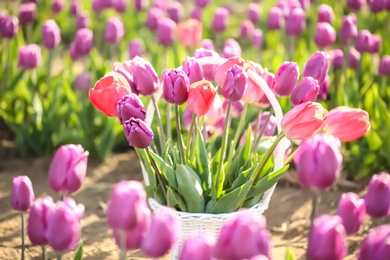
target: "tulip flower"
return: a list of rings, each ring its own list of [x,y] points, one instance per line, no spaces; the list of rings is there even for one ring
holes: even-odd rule
[[[200,21],[201,21],[202,17],[202,9],[200,7],[196,6],[195,6],[191,12],[190,14],[190,18],[193,19]]]
[[[192,235],[185,240],[183,245],[181,251],[179,259],[184,260],[211,260],[212,258],[212,253],[211,255],[212,248],[212,244],[210,240],[207,236],[202,233],[197,233]]]
[[[150,228],[144,237],[141,247],[142,251],[149,257],[157,258],[162,256],[166,254],[172,247],[177,240],[180,227],[179,219],[174,210],[170,208],[166,207],[161,207],[156,210],[152,218]]]
[[[112,44],[119,43],[122,39],[124,35],[125,31],[123,23],[121,19],[117,17],[111,17],[107,22],[104,37],[105,41]]]
[[[200,41],[202,37],[202,24],[199,20],[193,19],[190,19],[178,24],[176,28],[176,33],[180,42],[185,46],[188,47],[193,47],[197,45]]]
[[[223,53],[222,51],[221,57],[227,58],[227,59],[238,56],[241,56],[241,48],[239,44],[236,40],[230,38],[226,40],[223,49]]]
[[[360,199],[358,195],[352,192],[348,192],[343,194],[340,198],[336,214],[342,218],[342,222],[345,228],[347,235],[351,235],[356,233],[359,229],[364,219],[366,211],[364,200]]]
[[[260,120],[258,121],[254,121],[252,124],[252,131],[260,133],[260,130],[261,132],[264,127],[265,129],[263,135],[264,136],[273,136],[275,132],[276,128],[277,121],[275,116],[271,115],[268,111],[260,114],[257,120]],[[265,125],[267,121],[268,121],[267,125]]]
[[[338,216],[322,215],[315,220],[311,230],[308,244],[307,255],[307,260],[342,260],[346,256],[348,251],[347,247],[346,238],[346,233],[344,228],[342,224],[342,219]]]
[[[89,15],[85,12],[81,12],[77,15],[77,19],[76,24],[78,29],[86,28],[89,27],[90,22],[88,16]]]
[[[343,16],[339,34],[340,36],[340,40],[341,44],[346,45],[354,41],[356,38],[358,34],[356,18],[356,17],[353,13],[344,17]]]
[[[129,93],[129,94],[122,97],[118,102],[116,106],[117,115],[120,122],[122,125],[123,123],[131,118],[138,118],[142,120],[145,120],[146,116],[146,110],[141,100],[138,96],[133,93]]]
[[[150,145],[153,141],[154,135],[152,130],[145,122],[138,118],[130,118],[130,119],[124,122],[123,125],[125,134],[130,146],[141,149],[149,147]]]
[[[279,7],[275,6],[269,10],[269,14],[267,22],[268,29],[271,30],[277,30],[281,29],[284,25],[284,16],[283,12]]]
[[[385,0],[371,0],[367,1],[367,2],[370,8],[371,12],[375,14],[380,12],[385,9]]]
[[[81,221],[85,211],[85,206],[82,204],[81,203],[77,204],[76,203],[74,199],[69,197],[66,197],[62,200],[64,201],[59,201],[55,204],[58,205],[63,205],[66,207],[67,207],[73,211],[79,221]]]
[[[218,85],[221,86],[223,85],[226,77],[226,72],[234,65],[238,65],[242,67],[244,67],[245,61],[241,58],[237,56],[230,58],[225,62],[219,66],[215,72],[215,80]]]
[[[366,0],[347,0],[347,4],[348,8],[352,9],[353,10],[358,11],[363,7],[366,5]]]
[[[213,86],[211,82],[204,80],[202,81],[196,82],[191,85],[188,96],[188,105],[191,111],[196,114],[196,115],[201,116],[207,113],[211,106],[214,100],[216,94],[216,90],[214,86]]]
[[[239,37],[242,38],[250,38],[252,36],[253,32],[255,29],[254,25],[250,20],[246,20],[242,22],[240,26],[240,32]]]
[[[317,29],[315,34],[314,39],[315,42],[318,47],[322,48],[330,46],[335,42],[336,38],[336,32],[334,28],[329,23],[325,22],[321,22],[317,24]]]
[[[252,34],[252,38],[251,36],[253,46],[260,48],[264,47],[263,46],[263,32],[259,29],[255,29]]]
[[[208,50],[213,50],[214,52],[214,45],[212,40],[210,39],[203,39],[201,42],[201,48],[197,50],[200,50],[204,49]],[[195,58],[199,58],[200,57],[196,57],[195,53],[196,53],[197,49],[194,53]],[[204,56],[201,57],[210,56],[214,56],[212,55],[206,55]],[[219,56],[219,54],[215,52],[214,53]]]
[[[195,3],[197,7],[204,8],[209,4],[211,0],[196,0]]]
[[[89,152],[84,150],[84,148],[80,145],[69,144],[61,146],[56,152],[50,165],[48,177],[48,182],[51,189],[56,192],[61,193],[72,193],[78,190],[81,186],[86,176],[87,164]]]
[[[13,209],[19,211],[28,211],[31,207],[33,204],[35,196],[34,195],[33,187],[31,181],[28,177],[29,176],[18,176],[13,179],[13,186],[11,198],[11,204]]]
[[[371,53],[375,53],[379,51],[380,43],[380,38],[372,34],[367,30],[362,30],[360,31],[359,31],[355,45],[355,48],[361,53],[366,52]]]
[[[133,77],[133,83],[129,86],[131,86],[132,92],[146,96],[152,95],[156,91],[158,87],[158,76],[156,72],[150,62],[138,57],[137,57],[131,61],[130,65],[126,65],[127,69]]]
[[[156,31],[157,41],[160,45],[167,46],[172,44],[174,40],[175,37],[176,23],[172,20],[168,18],[163,18],[162,20],[158,21]]]
[[[199,81],[204,80],[203,69],[199,62],[196,59],[191,57],[188,57],[183,61],[182,68],[184,72],[188,77],[189,79],[189,83],[191,84]]]
[[[265,95],[262,89],[250,78],[248,78],[247,83],[248,83],[243,96],[241,100],[246,103],[254,104],[258,104],[264,97]],[[245,70],[246,69],[247,73],[250,71],[254,72],[261,77],[265,77],[266,73],[264,69],[258,64],[253,62],[247,62],[244,66]]]
[[[168,4],[167,8],[166,12],[167,10],[168,17],[176,23],[178,23],[182,18],[184,13],[184,9],[182,4],[179,2],[172,2]]]
[[[275,76],[273,83],[272,88],[275,93],[280,96],[288,96],[292,93],[293,89],[295,86],[299,77],[299,69],[298,65],[294,62],[284,62],[278,69]]]
[[[35,20],[36,12],[36,4],[34,3],[22,3],[19,7],[19,20],[21,24],[27,24],[31,23]]]
[[[228,100],[232,102],[234,102],[239,101],[242,97],[247,86],[248,75],[246,73],[243,67],[237,65],[233,65],[226,73],[226,78],[221,91],[223,97]]]
[[[18,18],[12,16],[8,16],[6,17],[5,17],[1,25],[0,31],[3,38],[13,38],[17,34],[19,26],[19,22]]]
[[[47,49],[51,50],[53,49],[61,43],[61,37],[60,30],[55,20],[51,19],[52,20],[48,20],[42,25],[41,30],[43,44]]]
[[[361,242],[359,250],[357,257],[357,260],[368,260],[366,259],[375,260],[381,260],[388,259],[390,250],[389,240],[390,238],[390,225],[383,225],[378,227],[377,227],[370,230],[366,238]]]
[[[342,50],[336,49],[338,50],[334,50],[332,54],[332,62],[333,68],[337,69],[341,69],[343,67],[344,59],[344,54]]]
[[[219,57],[219,54],[213,50],[214,48],[213,44],[211,40],[206,39],[204,40],[203,40],[201,45],[204,46],[199,49],[195,50],[194,54],[194,58],[211,57]],[[218,67],[218,65],[210,64],[205,64],[200,66],[202,66],[203,75],[205,79],[210,81],[214,81],[214,76],[215,72]]]
[[[322,83],[320,84],[319,95],[318,95],[322,100],[326,100],[329,92],[330,84],[330,79],[328,75],[327,75]]]
[[[57,14],[61,12],[65,4],[65,0],[54,0],[52,3],[51,9],[53,13],[53,14]]]
[[[361,55],[360,54],[355,48],[351,47],[349,50],[348,55],[348,63],[350,68],[355,69],[358,67]]]
[[[342,106],[334,108],[330,111],[326,120],[325,119],[325,124],[324,131],[329,134],[333,135],[338,138],[343,142],[347,142],[355,140],[361,137],[370,130],[370,125],[369,116],[367,112],[359,108],[351,108]]]
[[[75,81],[75,89],[80,92],[84,92],[89,91],[92,85],[92,77],[90,73],[86,72],[79,73]]]
[[[183,70],[178,70],[175,69],[167,71],[163,74],[162,80],[163,86],[163,96],[166,101],[170,103],[180,105],[187,101],[190,84],[190,80],[186,74]]]
[[[112,5],[115,10],[119,13],[124,13],[126,11],[127,5],[125,0],[112,0]]]
[[[137,56],[142,56],[144,52],[144,45],[141,39],[134,39],[136,40],[132,40],[129,44],[128,52],[129,54],[129,58],[132,59],[136,57]]]
[[[27,229],[27,233],[32,244],[35,245],[43,245],[47,244],[47,240],[45,235],[45,231],[47,227],[47,215],[49,211],[52,211],[52,208],[56,206],[51,197],[47,196],[36,200],[32,207],[31,207],[28,219]]]
[[[318,81],[318,84],[322,84],[327,74],[330,60],[330,56],[327,53],[323,52],[316,52],[316,53],[312,55],[305,65],[302,75],[303,77],[307,77],[310,76]]]
[[[110,195],[107,207],[106,215],[108,224],[111,228],[121,230],[131,231],[139,225],[141,225],[145,221],[145,217],[149,215],[147,210],[148,208],[146,200],[146,193],[141,182],[135,181],[119,181],[113,188]]]
[[[30,70],[35,68],[41,64],[41,51],[39,45],[34,44],[30,44],[30,45],[20,47],[19,52],[18,67],[20,67],[25,69]]]
[[[164,13],[162,9],[157,7],[154,7],[150,8],[148,13],[146,25],[151,31],[155,31],[157,28],[158,22],[164,17]]]
[[[81,7],[80,0],[72,0],[69,8],[69,12],[71,16],[77,16],[81,9]]]
[[[302,186],[314,190],[323,190],[333,185],[339,177],[342,166],[342,158],[340,146],[340,141],[336,138],[330,135],[323,134],[319,134],[302,141],[297,150],[297,152],[294,157],[294,161],[299,181]]]
[[[383,56],[380,62],[378,69],[378,74],[382,76],[390,76],[390,57],[388,54],[387,56]]]
[[[230,114],[232,118],[236,118],[240,116],[242,112],[244,107],[244,103],[240,101],[236,101],[238,102],[233,102],[232,105],[231,109]],[[228,109],[229,102],[228,100],[225,100],[222,105],[223,110],[226,115],[227,107]],[[225,118],[225,116],[222,117]]]
[[[317,98],[319,92],[320,86],[319,86],[317,81],[311,77],[304,77],[298,85],[293,89],[290,100],[294,107],[295,106],[305,102],[311,101],[315,101]]]
[[[204,118],[207,125],[210,126],[216,125],[220,120],[222,117],[226,117],[226,110],[223,106],[224,104],[220,96],[221,95],[216,95],[212,104],[210,108],[207,113],[206,113]],[[190,120],[193,118],[189,118]]]
[[[378,174],[373,175],[371,179],[369,184],[367,193],[364,198],[366,207],[366,211],[368,215],[374,218],[380,218],[385,217],[390,215],[390,174],[383,172]]]
[[[96,82],[95,86],[89,92],[89,96],[90,100],[94,106],[104,114],[108,116],[117,116],[116,111],[116,105],[119,100],[125,95],[131,93],[128,86],[126,86],[123,79],[121,79],[119,74],[115,73],[110,73],[102,78]]]
[[[146,9],[147,5],[148,7],[148,2],[150,1],[144,0],[135,0],[134,2],[134,6],[136,11],[141,11],[145,9]]]
[[[73,42],[71,43],[70,48],[70,55],[73,61],[81,57],[89,54],[89,53],[93,47],[93,32],[89,29],[87,28],[77,29],[76,35]]]
[[[304,10],[300,8],[295,8],[290,11],[290,12],[286,19],[286,22],[285,27],[286,35],[291,36],[299,36],[303,31],[306,27],[306,16]]]
[[[211,26],[214,31],[217,32],[221,32],[225,31],[226,27],[227,27],[229,15],[229,11],[225,8],[224,7],[220,7],[215,10],[214,15]]]
[[[321,4],[318,8],[318,22],[326,22],[330,24],[332,23],[335,17],[334,11],[333,11],[332,7],[326,4]]]
[[[254,24],[255,24],[259,23],[260,19],[260,15],[259,8],[258,4],[254,3],[250,3],[247,10],[247,18]]]

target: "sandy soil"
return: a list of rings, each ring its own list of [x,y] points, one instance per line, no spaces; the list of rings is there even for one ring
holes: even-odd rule
[[[105,220],[102,204],[107,201],[109,191],[113,184],[123,179],[132,179],[141,180],[140,170],[137,158],[134,153],[112,155],[105,163],[90,161],[86,180],[81,190],[73,196],[76,201],[85,205],[86,209],[82,222],[84,250],[83,259],[118,259],[118,251]],[[298,259],[304,259],[305,249],[307,245],[308,221],[311,209],[310,192],[304,190],[293,184],[295,177],[291,174],[288,181],[282,180],[278,185],[273,195],[269,208],[265,213],[267,220],[268,228],[272,231],[273,258],[277,260],[284,259],[287,246],[291,248]],[[23,160],[12,159],[0,161],[0,259],[18,259],[20,255],[20,215],[10,208],[10,197],[13,177],[19,175],[28,175],[33,183],[36,197],[41,197],[48,194],[58,198],[56,194],[52,193],[48,187],[46,178],[51,158],[46,158]],[[344,192],[351,190],[363,195],[365,189],[353,184],[322,193],[319,210],[320,214],[333,214],[340,196]],[[355,259],[356,248],[372,224],[370,219],[366,218],[364,225],[356,235],[349,238],[349,255],[346,259]],[[29,259],[41,259],[41,248],[32,246],[27,237],[26,253]],[[128,259],[144,259],[143,255],[139,252],[128,252]],[[69,253],[62,259],[71,259],[73,254]],[[55,255],[49,250],[49,259],[54,259]],[[170,259],[167,255],[164,259]]]

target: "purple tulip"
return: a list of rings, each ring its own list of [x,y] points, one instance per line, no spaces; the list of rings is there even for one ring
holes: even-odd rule
[[[59,205],[63,206],[62,205],[72,210],[76,216],[80,223],[85,211],[85,206],[82,204],[81,203],[77,204],[76,203],[74,199],[69,197],[65,197],[63,201],[59,201],[55,204],[58,206]]]
[[[28,219],[27,229],[27,233],[32,244],[35,245],[43,245],[47,244],[47,240],[45,235],[45,231],[47,228],[47,217],[48,211],[52,208],[56,206],[51,197],[47,196],[36,200],[32,207],[31,207]]]
[[[51,9],[53,13],[53,14],[57,14],[61,12],[65,4],[65,0],[54,0],[52,3]]]
[[[254,3],[250,3],[248,7],[247,14],[247,18],[254,24],[255,24],[259,23],[260,19],[259,5]]]
[[[202,8],[202,9],[206,7],[210,2],[212,0],[196,0],[195,2],[196,6]]]
[[[261,122],[254,121],[252,124],[252,131],[260,133],[265,126],[265,129],[263,135],[264,136],[273,136],[275,132],[276,128],[277,121],[275,116],[271,115],[270,117],[270,113],[268,111],[261,113],[261,114],[258,119]],[[267,122],[268,119],[268,122],[266,126],[265,123]]]
[[[318,22],[326,22],[330,24],[332,23],[335,17],[334,12],[331,6],[325,4],[321,4],[318,8]]]
[[[112,5],[117,12],[120,13],[124,13],[126,11],[127,5],[125,0],[112,0]]]
[[[32,183],[30,179],[26,176],[18,176],[13,179],[13,186],[11,198],[11,205],[14,210],[21,211],[28,211],[31,207],[33,205],[34,199],[35,198]]]
[[[191,57],[187,57],[183,62],[182,67],[183,70],[188,77],[189,79],[189,83],[191,84],[195,82],[200,81],[204,79],[203,70],[202,66],[200,64],[196,59]]]
[[[299,8],[295,8],[290,11],[290,12],[286,19],[285,31],[288,36],[298,36],[302,33],[306,26],[306,15],[303,9]]]
[[[141,58],[138,58],[134,63],[132,71],[133,80],[134,84],[135,92],[136,94],[140,94],[146,96],[148,96],[154,93],[158,87],[158,76],[156,72],[150,63],[150,62],[145,60]],[[132,91],[134,92],[133,89],[132,87]]]
[[[347,238],[346,233],[344,227],[342,223],[342,219],[338,216],[323,215],[315,219],[312,227],[310,233],[307,252],[307,260],[342,260],[348,253],[346,239]]]
[[[99,13],[101,12],[106,8],[105,3],[106,0],[92,0],[92,9],[94,13]]]
[[[178,234],[180,227],[179,219],[174,210],[170,208],[166,207],[161,207],[156,210],[152,218],[150,228],[146,234],[142,242],[141,249],[147,256],[157,258],[162,256],[166,254],[172,247],[178,238]]]
[[[225,31],[226,27],[227,27],[229,15],[229,11],[225,8],[221,7],[215,10],[214,15],[211,26],[214,31],[217,32],[221,32]]]
[[[380,11],[385,10],[385,0],[368,0],[367,2],[370,8],[371,12],[376,14],[377,13],[382,12]]]
[[[145,122],[140,119],[131,118],[127,121],[125,121],[123,125],[125,134],[130,146],[141,149],[146,148],[153,142],[154,135],[152,130]]]
[[[123,123],[131,118],[138,118],[142,120],[145,120],[146,116],[146,110],[141,100],[136,94],[132,93],[128,94],[130,95],[126,95],[121,98],[122,99],[118,101],[116,108],[118,118],[121,124],[125,124]]]
[[[203,39],[201,42],[201,48],[203,48],[207,50],[214,50],[214,45],[212,40],[210,39]],[[214,55],[205,55],[201,56],[201,57],[212,56]],[[196,52],[195,50],[194,57],[196,53]],[[199,58],[199,57],[195,57],[195,58]],[[216,52],[215,53],[219,56]]]
[[[241,56],[241,48],[238,42],[235,40],[231,38],[230,38],[225,41],[225,42],[221,56],[228,59],[233,57],[236,56]]]
[[[368,51],[369,53],[374,54],[379,52],[382,40],[382,38],[381,37],[376,35],[372,35]]]
[[[2,19],[0,30],[2,37],[7,38],[13,38],[17,34],[19,26],[19,21],[17,17],[11,16],[7,16]]]
[[[90,73],[88,72],[83,72],[77,75],[75,82],[75,89],[80,92],[87,92],[92,86],[92,77]]]
[[[342,50],[338,49],[336,50],[334,50],[332,54],[332,60],[333,68],[338,69],[342,68],[344,64],[344,54]]]
[[[302,75],[306,77],[310,76],[317,80],[320,85],[321,85],[325,78],[327,74],[329,66],[330,58],[330,57],[327,53],[323,52],[316,52],[316,53],[312,55],[305,65]]]
[[[80,0],[72,0],[70,5],[69,10],[70,15],[75,17],[76,16],[77,16],[81,9],[81,7]]]
[[[105,31],[104,38],[107,43],[115,44],[120,42],[122,39],[124,35],[125,31],[124,26],[122,20],[118,17],[111,17],[107,22]]]
[[[339,33],[340,39],[340,43],[344,45],[345,45],[349,44],[355,40],[358,34],[357,26],[356,17],[353,13],[342,18],[342,21]]]
[[[290,100],[293,105],[294,106],[298,105],[302,103],[311,101],[313,102],[316,100],[319,93],[320,86],[318,84],[317,80],[316,80],[311,77],[304,77],[298,85],[293,89]]]
[[[369,52],[371,44],[372,38],[372,34],[367,30],[362,30],[360,31],[359,31],[355,45],[356,51],[357,49],[360,53]]]
[[[390,215],[390,174],[383,172],[378,174],[373,175],[371,179],[369,184],[367,193],[364,198],[366,206],[366,211],[368,215],[374,218],[380,218],[385,217]]]
[[[139,12],[140,11],[145,10],[148,5],[148,2],[150,1],[146,0],[135,0],[134,3],[135,10]]]
[[[35,44],[31,44],[29,45],[20,47],[19,52],[18,67],[24,68],[25,69],[30,70],[35,68],[41,64],[41,51],[39,46]]]
[[[255,29],[252,34],[252,42],[253,46],[260,48],[264,47],[263,46],[263,31],[262,33],[261,29]]]
[[[202,17],[202,9],[200,7],[196,6],[195,6],[191,12],[190,14],[190,18],[191,18],[201,21]]]
[[[347,4],[348,8],[352,9],[353,10],[358,11],[363,8],[366,4],[366,0],[347,0]]]
[[[361,242],[360,247],[357,258],[359,260],[368,260],[366,259],[375,260],[381,260],[388,259],[390,252],[390,246],[389,242],[390,238],[390,225],[384,225],[377,227],[370,230],[366,238]]]
[[[163,91],[163,96],[166,101],[173,104],[180,105],[187,101],[188,97],[188,94],[190,86],[190,81],[186,73],[182,70],[171,69],[165,72],[162,77]]]
[[[49,169],[48,180],[50,188],[54,191],[60,193],[72,193],[79,190],[86,176],[87,164],[89,152],[84,150],[84,148],[80,145],[69,144],[59,147],[54,156]]]
[[[319,48],[322,48],[330,46],[335,42],[336,38],[336,32],[334,28],[329,23],[325,22],[321,22],[317,24],[317,29],[314,38],[314,40],[316,44]]]
[[[245,20],[240,26],[240,38],[244,38],[251,37],[252,34],[255,28],[253,24],[250,20]]]
[[[168,17],[176,23],[177,23],[182,19],[184,14],[184,10],[183,5],[179,2],[172,2],[168,4],[167,11]]]
[[[149,12],[148,13],[146,25],[151,31],[155,31],[160,20],[163,19],[164,15],[164,13],[162,9],[161,8],[153,7],[149,10]]]
[[[27,24],[31,23],[35,20],[36,12],[36,4],[34,3],[24,3],[19,6],[19,20],[21,24]]]
[[[295,86],[299,77],[299,69],[298,65],[294,62],[284,62],[278,69],[275,76],[272,86],[273,91],[278,95],[281,96],[288,96],[292,93],[293,89]]]
[[[208,237],[202,233],[197,233],[192,235],[185,240],[183,245],[181,251],[179,259],[184,260],[211,260],[212,258],[211,249],[212,251],[212,244]]]
[[[359,229],[364,219],[366,211],[365,206],[364,200],[360,199],[358,195],[352,192],[348,192],[343,194],[340,199],[339,202],[336,214],[341,217],[343,225],[344,225],[347,235],[351,235],[356,233]]]
[[[43,41],[43,45],[48,49],[51,50],[53,49],[60,44],[61,40],[61,36],[59,27],[55,21],[55,20],[50,19],[52,20],[48,20],[42,25],[41,30],[42,37]]]
[[[89,54],[89,53],[93,47],[93,33],[90,29],[86,28],[82,28],[77,30],[75,38],[73,42],[71,43],[70,48],[70,55],[73,61],[81,57]]]
[[[162,20],[158,21],[157,26],[156,32],[157,40],[158,44],[165,46],[172,45],[175,38],[176,23],[172,20],[168,18],[163,18]]]
[[[128,47],[129,53],[129,58],[132,59],[136,57],[137,56],[142,56],[144,52],[144,45],[141,39],[134,39],[136,40],[132,40],[129,44],[129,49]]]
[[[382,76],[390,76],[390,57],[388,54],[387,56],[383,56],[380,62],[378,69],[378,74]]]
[[[225,222],[220,230],[218,239],[213,249],[213,257],[220,259],[232,259],[230,260],[248,259],[260,254],[264,255],[271,259],[271,234],[265,227],[265,218],[256,218],[249,214],[243,212],[231,218],[226,222]],[[241,242],[245,240],[245,244]]]
[[[272,7],[269,11],[269,14],[267,22],[268,28],[270,30],[277,30],[281,29],[284,25],[284,17],[283,10],[278,7],[274,6],[276,7]]]
[[[329,92],[330,84],[330,79],[328,75],[327,74],[324,80],[320,85],[320,87],[318,97],[319,97],[323,100],[326,100]]]
[[[361,55],[360,54],[355,48],[351,47],[349,50],[348,57],[348,63],[350,68],[356,69],[358,67]]]
[[[221,92],[223,97],[228,100],[232,102],[234,102],[239,101],[242,97],[244,93],[247,86],[247,84],[248,76],[243,67],[242,67],[238,65],[233,65],[226,73],[224,84],[223,84]]]
[[[294,161],[296,168],[296,170],[300,184],[304,187],[315,190],[323,190],[332,186],[339,177],[342,166],[342,158],[339,139],[333,136],[324,134],[318,134],[301,142],[294,157]]]
[[[77,22],[76,20],[77,28],[78,29],[87,28],[89,26],[90,22],[88,16],[89,15],[85,12],[80,12],[77,16]]]

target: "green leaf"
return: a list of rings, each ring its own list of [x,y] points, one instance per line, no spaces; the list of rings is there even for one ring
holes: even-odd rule
[[[175,170],[168,164],[159,156],[155,153],[152,151],[150,151],[151,156],[152,156],[156,163],[161,173],[165,178],[168,182],[170,186],[174,188],[176,191],[178,188],[178,184],[177,182]]]
[[[80,260],[82,259],[83,249],[83,244],[81,243],[79,243],[74,255],[73,260]]]
[[[185,203],[182,197],[175,191],[170,187],[167,187],[167,204],[169,207],[178,208],[182,211],[187,212],[187,208]]]
[[[285,260],[295,260],[296,258],[292,250],[290,249],[292,248],[287,247],[285,256]]]

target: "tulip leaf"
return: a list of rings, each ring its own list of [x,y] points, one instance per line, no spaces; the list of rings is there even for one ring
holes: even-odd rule
[[[239,187],[245,183],[250,177],[255,169],[255,167],[252,167],[252,168],[245,170],[238,169],[242,172],[238,175],[238,176],[234,181],[231,186],[231,190],[233,190]]]
[[[225,180],[225,176],[224,167],[222,167],[222,171],[219,173],[221,174],[220,176],[219,183],[217,183],[217,174],[218,165],[220,161],[221,153],[221,149],[219,149],[213,158],[211,162],[211,167],[213,175],[212,177],[214,182],[214,187],[213,185],[212,189],[216,189],[216,197],[219,198],[223,193],[223,184]]]
[[[176,174],[174,169],[168,164],[159,156],[152,151],[150,151],[150,153],[157,165],[161,173],[168,182],[170,187],[171,185],[176,191],[178,188],[178,184],[175,176]]]
[[[260,194],[250,199],[245,201],[242,206],[242,208],[250,208],[254,206],[258,203],[259,203],[260,199],[262,198],[264,194]]]
[[[178,190],[177,188],[178,194],[182,196],[189,212],[196,213],[200,213],[204,212],[205,202],[204,203],[203,190],[201,185],[201,181],[197,173],[193,169],[186,165],[178,164],[176,168],[176,175],[178,186]]]
[[[157,187],[156,177],[155,173],[156,174],[148,157],[146,153],[145,149],[141,149],[135,148],[135,149],[140,160],[148,175],[149,182],[153,189],[156,189]]]
[[[287,247],[285,256],[285,260],[295,260],[296,258],[293,252],[290,247]]]
[[[167,205],[170,207],[175,208],[179,208],[180,212],[181,211],[187,212],[187,208],[185,203],[182,197],[175,191],[170,187],[167,187]]]
[[[81,243],[79,243],[76,250],[74,255],[73,260],[80,260],[82,259],[83,249],[83,244]]]
[[[211,210],[210,213],[215,214],[223,213],[227,213],[236,211],[240,208],[244,201],[252,185],[252,180],[249,180],[244,184],[223,196],[219,199]]]

